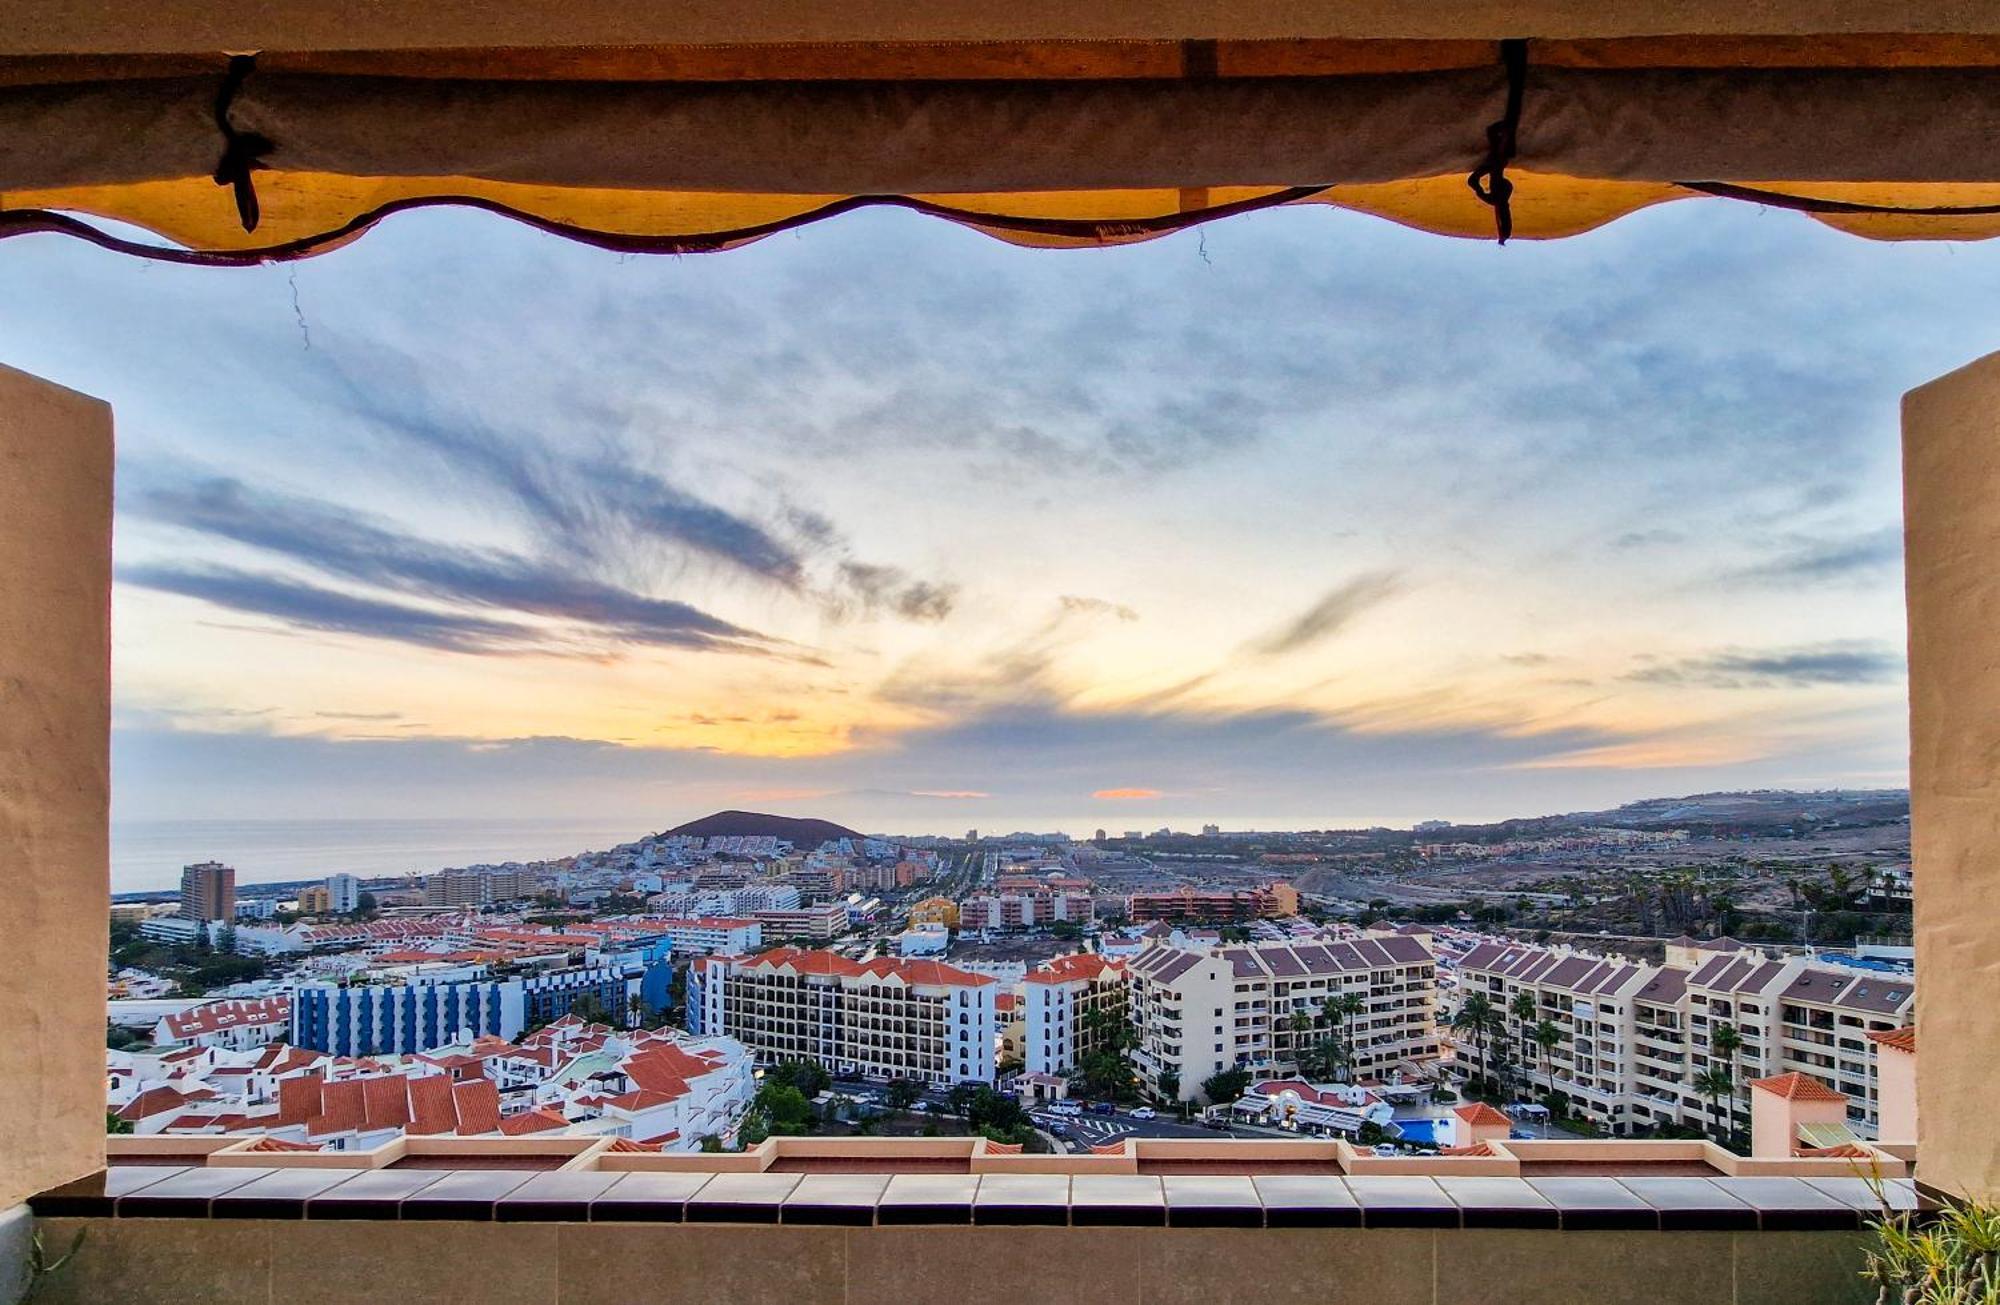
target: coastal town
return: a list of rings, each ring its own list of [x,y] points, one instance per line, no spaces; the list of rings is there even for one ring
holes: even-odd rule
[[[608,850],[547,862],[461,867],[424,875],[238,885],[236,868],[212,860],[184,866],[178,893],[128,894],[114,906],[107,1046],[107,1127],[116,1134],[237,1139],[258,1150],[369,1151],[403,1137],[584,1137],[621,1151],[729,1151],[777,1134],[985,1136],[993,1146],[1086,1153],[1144,1136],[1341,1137],[1385,1156],[1467,1152],[1500,1137],[1700,1137],[1748,1148],[1756,1086],[1804,1076],[1842,1110],[1794,1142],[1804,1153],[1904,1136],[1899,1078],[1913,1052],[1914,976],[1904,941],[1887,932],[1807,945],[1770,939],[1788,925],[1724,904],[1745,934],[1646,936],[1581,931],[1574,920],[1650,878],[1666,904],[1718,833],[1690,800],[1673,830],[1604,826],[1495,841],[1491,830],[1370,831],[1333,835],[1144,834],[869,837],[825,823],[730,811]],[[1744,869],[1739,898],[1755,900],[1763,877],[1792,876],[1793,895],[1891,927],[1910,884],[1895,811],[1818,799],[1790,832],[1820,873]],[[1568,895],[1489,892],[1436,900],[1468,863],[1546,878],[1549,857],[1600,866]],[[1378,897],[1347,899],[1312,886],[1352,880],[1372,860]],[[1770,850],[1770,824],[1732,836]]]

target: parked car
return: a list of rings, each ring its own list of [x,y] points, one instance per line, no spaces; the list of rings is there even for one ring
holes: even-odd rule
[[[1394,1144],[1388,1143],[1379,1143],[1372,1148],[1374,1156],[1385,1158],[1392,1158],[1399,1154],[1398,1148]]]
[[[910,1108],[913,1112],[928,1113],[931,1109],[930,1102],[919,1099],[912,1104]]]
[[[1049,1108],[1053,1113],[1068,1116],[1080,1116],[1083,1112],[1083,1108],[1079,1103],[1068,1101],[1058,1101],[1051,1104]]]
[[[1114,1103],[1110,1101],[1089,1102],[1087,1108],[1090,1113],[1102,1115],[1114,1115],[1117,1111]]]
[[[1130,1115],[1134,1120],[1151,1120],[1157,1118],[1158,1111],[1150,1107],[1142,1106],[1131,1110]]]

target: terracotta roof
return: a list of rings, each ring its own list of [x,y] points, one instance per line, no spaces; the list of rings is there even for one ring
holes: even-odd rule
[[[322,1090],[322,1113],[307,1121],[308,1135],[315,1135],[360,1130],[366,1121],[365,1080],[351,1079],[326,1083]]]
[[[323,1112],[322,1097],[323,1077],[316,1074],[278,1080],[279,1122],[289,1124],[302,1124]]]
[[[1024,1145],[1017,1143],[1003,1143],[987,1139],[985,1149],[988,1154],[1021,1154],[1024,1150]]]
[[[275,996],[271,998],[215,1001],[184,1011],[167,1015],[162,1020],[174,1040],[187,1040],[235,1027],[258,1026],[289,1022],[291,1003],[289,996]]]
[[[322,1149],[318,1145],[288,1141],[272,1136],[265,1136],[259,1138],[244,1149],[251,1152],[272,1153],[316,1152]]]
[[[662,1144],[637,1142],[624,1138],[616,1138],[606,1150],[612,1153],[655,1153],[662,1150]]]
[[[1796,1157],[1813,1158],[1874,1159],[1876,1154],[1868,1148],[1857,1143],[1845,1143],[1833,1147],[1815,1148],[1795,1148],[1793,1153]]]
[[[1907,1026],[1899,1029],[1869,1032],[1866,1036],[1879,1045],[1912,1054],[1916,1052],[1916,1030],[1914,1026]]]
[[[1471,1126],[1490,1126],[1511,1127],[1512,1122],[1507,1115],[1490,1105],[1482,1102],[1457,1107],[1453,1110],[1453,1114]]]
[[[1448,1157],[1493,1157],[1498,1154],[1489,1143],[1483,1141],[1469,1146],[1440,1148],[1438,1155]]]
[[[499,1100],[496,1086],[489,1080],[477,1079],[454,1084],[453,1096],[458,1122],[456,1132],[462,1136],[471,1136],[498,1131],[500,1124]]]
[[[1094,1145],[1090,1148],[1093,1155],[1122,1156],[1127,1152],[1126,1142],[1122,1141]]]
[[[406,1131],[414,1135],[434,1135],[452,1132],[457,1125],[451,1082],[446,1075],[434,1075],[408,1080],[408,1094],[412,1119]]]
[[[1828,1102],[1845,1102],[1846,1096],[1818,1079],[1799,1072],[1790,1073],[1753,1081],[1749,1086],[1789,1100]]]
[[[561,1114],[548,1107],[543,1107],[500,1118],[499,1131],[505,1136],[515,1136],[567,1128],[569,1121]]]
[[[1052,984],[1097,979],[1108,971],[1123,972],[1123,963],[1092,953],[1078,953],[1055,958],[1025,976],[1025,982]]]

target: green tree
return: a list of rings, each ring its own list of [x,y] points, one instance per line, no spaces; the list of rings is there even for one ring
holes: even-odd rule
[[[1715,1025],[1710,1036],[1711,1055],[1726,1058],[1732,1085],[1740,1082],[1739,1066],[1740,1056],[1743,1046],[1743,1038],[1739,1028],[1726,1020]],[[1739,1095],[1733,1085],[1730,1096],[1731,1106],[1731,1133],[1740,1131],[1737,1104]]]
[[[1734,1080],[1728,1069],[1719,1065],[1713,1065],[1695,1076],[1692,1087],[1708,1101],[1710,1129],[1712,1133],[1720,1133],[1716,1121],[1719,1100],[1734,1093]]]
[[[892,1109],[907,1110],[921,1097],[921,1086],[916,1080],[904,1077],[897,1077],[888,1084],[886,1091],[886,1102]]]
[[[1239,1099],[1250,1084],[1251,1076],[1249,1070],[1238,1067],[1222,1071],[1203,1081],[1202,1088],[1204,1095],[1211,1104],[1227,1104]]]
[[[792,1134],[805,1132],[812,1119],[812,1109],[809,1101],[797,1088],[787,1084],[767,1081],[759,1090],[753,1102],[753,1109],[764,1117],[771,1132]]]
[[[832,1083],[831,1075],[819,1061],[809,1058],[782,1060],[766,1071],[765,1081],[785,1084],[795,1088],[806,1098],[811,1099],[828,1090]]]
[[[128,1135],[134,1133],[134,1127],[131,1122],[120,1118],[116,1113],[106,1110],[106,1133],[114,1135]]]
[[[1161,1096],[1168,1100],[1178,1100],[1181,1092],[1181,1082],[1179,1072],[1169,1069],[1163,1069],[1158,1074],[1156,1085]]]
[[[1563,1041],[1563,1033],[1555,1023],[1545,1019],[1534,1023],[1530,1035],[1531,1041],[1538,1048],[1546,1077],[1549,1093],[1552,1098],[1557,1095],[1553,1073],[1552,1050]]]
[[[1487,1069],[1486,1041],[1488,1034],[1505,1025],[1504,1021],[1486,994],[1474,992],[1466,997],[1452,1017],[1449,1026],[1454,1033],[1464,1035],[1472,1040],[1479,1069],[1483,1074]]]
[[[1340,1053],[1336,1073],[1353,1065],[1354,1057],[1353,1020],[1367,1009],[1365,999],[1358,992],[1348,992],[1327,998],[1322,1010],[1338,1031]]]

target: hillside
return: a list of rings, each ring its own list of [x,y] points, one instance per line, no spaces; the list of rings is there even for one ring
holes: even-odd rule
[[[668,835],[699,837],[772,837],[789,842],[795,847],[812,849],[827,841],[844,838],[859,839],[864,835],[826,820],[790,817],[735,810],[728,810],[711,814],[666,831]]]

